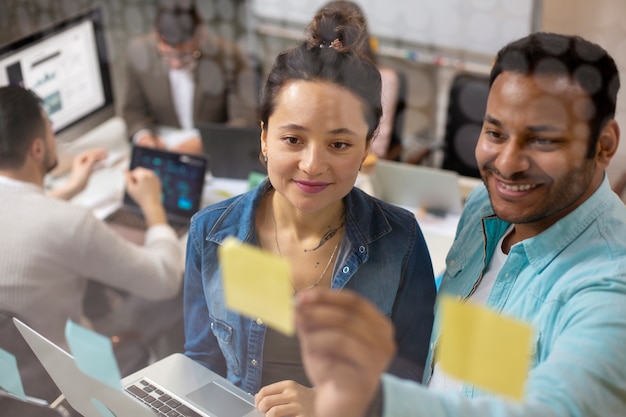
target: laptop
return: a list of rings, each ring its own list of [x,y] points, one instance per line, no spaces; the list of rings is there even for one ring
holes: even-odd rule
[[[245,127],[214,123],[199,123],[196,127],[199,131],[203,147],[203,151],[210,161],[210,170],[213,177],[241,179],[247,179],[251,172],[266,174],[266,170],[259,160],[261,127]]]
[[[264,416],[255,408],[253,396],[238,388],[222,377],[182,354],[175,353],[157,362],[122,379],[123,390],[118,390],[91,377],[79,370],[73,357],[19,320],[13,318],[16,326],[72,407],[86,417],[104,417],[98,409],[104,407],[114,416],[153,417],[157,415],[172,417],[260,417]]]
[[[412,210],[421,209],[427,212],[443,216],[448,214],[459,215],[462,210],[462,196],[459,184],[459,176],[456,172],[452,171],[392,161],[378,159],[375,166],[372,176],[373,185],[376,196],[383,200]]]
[[[163,203],[169,224],[174,228],[180,237],[188,230],[190,217],[200,209],[208,159],[202,155],[195,155],[172,152],[168,150],[134,146],[131,155],[129,169],[132,170],[138,167],[143,167],[153,170],[161,179],[163,194]],[[122,205],[104,219],[107,223],[131,240],[143,243],[143,235],[147,227],[145,220],[138,205],[125,190]]]
[[[35,398],[25,398],[18,397],[0,388],[0,410],[2,410],[4,416],[37,417],[64,417],[59,410],[53,408],[43,400],[39,400]]]

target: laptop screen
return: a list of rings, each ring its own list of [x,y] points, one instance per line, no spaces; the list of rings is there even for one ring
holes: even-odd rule
[[[143,167],[153,170],[159,177],[162,183],[163,195],[163,204],[168,217],[173,216],[187,218],[191,217],[200,207],[204,182],[207,159],[203,156],[177,153],[159,149],[134,146],[132,152],[130,164],[131,170],[137,167]],[[125,191],[124,203],[134,206],[138,206]]]
[[[200,123],[196,126],[200,133],[204,152],[210,160],[210,170],[213,177],[245,179],[253,172],[265,174],[266,170],[259,160],[261,130],[259,126],[251,127],[233,126],[216,123]]]

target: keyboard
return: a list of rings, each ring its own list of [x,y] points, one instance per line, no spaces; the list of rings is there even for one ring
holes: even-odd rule
[[[145,220],[142,215],[132,210],[123,206],[118,209],[109,215],[105,220],[107,222],[113,223],[130,227],[140,229],[147,229],[147,226]]]
[[[157,416],[174,417],[204,417],[188,407],[172,395],[167,393],[146,379],[142,379],[125,388],[125,391],[142,402],[153,410]]]
[[[105,222],[142,230],[147,230],[147,225],[143,216],[137,212],[125,206],[122,206],[106,217]],[[168,219],[168,223],[176,232],[179,237],[186,233],[189,228],[189,219]]]

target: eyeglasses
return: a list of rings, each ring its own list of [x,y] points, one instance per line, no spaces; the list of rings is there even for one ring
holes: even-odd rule
[[[160,48],[157,48],[158,52],[162,59],[168,62],[177,61],[183,64],[187,64],[200,58],[201,54],[200,50],[196,50],[189,52],[169,51],[165,51]]]

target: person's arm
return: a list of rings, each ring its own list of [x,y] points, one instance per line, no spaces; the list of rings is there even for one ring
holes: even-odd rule
[[[606,284],[597,276],[598,285],[570,293],[571,297],[552,303],[559,309],[558,320],[551,332],[537,333],[536,345],[547,351],[537,352],[539,363],[530,371],[526,385],[524,398],[519,402],[495,395],[469,399],[459,392],[442,392],[389,375],[383,375],[383,416],[444,417],[530,417],[538,416],[569,417],[573,415],[620,416],[626,408],[626,398],[623,394],[626,383],[626,350],[622,348],[626,335],[626,285],[623,274],[618,279],[606,277]],[[298,294],[296,322],[301,342],[304,363],[310,380],[317,387],[315,404],[317,415],[328,417],[343,416],[358,417],[365,416],[367,407],[372,405],[385,366],[393,355],[393,329],[368,301],[347,291],[333,292],[322,288]]]
[[[126,188],[130,196],[139,206],[149,227],[157,225],[167,225],[168,223],[165,211],[162,202],[162,187],[159,177],[152,171],[146,168],[138,167],[132,171],[126,172]]]
[[[164,143],[160,137],[156,135],[151,131],[147,129],[141,129],[135,133],[132,137],[132,141],[134,145],[146,147],[156,148],[163,149],[166,147]]]
[[[381,376],[388,366],[397,350],[394,341],[394,330],[390,320],[383,316],[371,302],[347,289],[340,291],[317,288],[297,294],[296,323],[298,335],[300,339],[303,362],[310,381],[316,387],[315,410],[317,416],[332,417],[362,417],[367,415],[378,393],[381,382]]]
[[[171,148],[172,151],[182,153],[202,155],[203,153],[203,149],[202,142],[200,138],[196,136],[186,140]]]
[[[372,142],[372,150],[379,158],[385,158],[388,150],[394,126],[396,109],[398,100],[398,94],[399,82],[397,72],[391,68],[381,67],[380,70],[382,86],[381,89],[381,103],[383,111],[378,130]]]
[[[94,149],[82,153],[74,157],[72,161],[70,176],[66,182],[47,192],[48,196],[64,200],[69,200],[84,190],[93,171],[94,165],[99,161],[104,160],[107,156],[107,151],[104,149]]]
[[[265,414],[278,416],[289,415],[305,417],[314,417],[314,409],[315,389],[306,387],[290,380],[285,380],[274,383],[261,388],[255,396],[255,403],[259,411]]]
[[[66,220],[63,230],[64,235],[60,235],[56,238],[60,245],[68,247],[63,252],[71,255],[63,260],[72,271],[71,275],[81,276],[124,291],[148,300],[164,300],[179,294],[182,280],[183,249],[181,243],[173,229],[166,225],[158,225],[147,230],[143,246],[135,244],[127,240],[107,224],[94,216],[90,209],[69,204],[67,209],[72,214],[67,216],[72,220]]]

